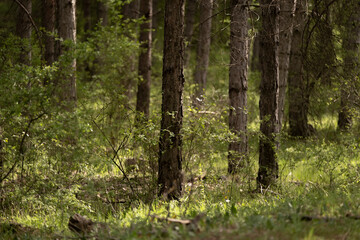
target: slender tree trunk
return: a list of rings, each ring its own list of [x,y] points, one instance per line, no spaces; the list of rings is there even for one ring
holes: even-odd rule
[[[84,30],[85,34],[92,28],[91,23],[91,6],[92,0],[82,0],[83,15],[85,23],[84,26]]]
[[[162,116],[159,149],[159,171],[158,182],[160,186],[159,194],[164,195],[169,199],[178,199],[182,191],[182,139],[180,133],[182,126],[183,111],[182,106],[182,95],[184,83],[183,67],[184,47],[183,35],[184,25],[184,0],[166,0],[165,5],[165,18],[164,41],[163,66],[162,101]]]
[[[280,132],[282,128],[283,118],[284,118],[285,104],[286,93],[288,73],[289,67],[291,47],[291,43],[293,31],[293,21],[295,14],[296,8],[296,4],[297,0],[280,0],[280,29],[279,44],[280,42],[279,49],[279,112],[278,110],[279,127],[278,131]]]
[[[193,106],[200,108],[203,102],[203,97],[204,91],[206,87],[207,76],[207,72],[209,61],[210,48],[211,40],[211,30],[212,16],[213,0],[198,0],[200,9],[200,18],[199,37],[197,53],[197,61],[195,70],[194,75],[194,81],[197,86],[196,89],[195,94],[193,97]]]
[[[185,66],[188,65],[190,59],[191,43],[194,30],[194,26],[196,13],[197,9],[197,2],[200,0],[186,0],[185,17],[185,23],[184,36],[186,45],[187,45],[185,53]]]
[[[260,89],[260,101],[259,105],[260,109],[260,118],[261,122],[260,129],[262,135],[260,139],[259,154],[259,170],[257,179],[258,187],[260,188],[264,187],[266,188],[275,183],[275,182],[278,177],[278,166],[276,154],[276,137],[278,122],[278,105],[279,83],[279,62],[278,57],[279,47],[279,2],[271,0],[260,0],[260,4],[262,9],[262,27],[260,33],[260,62],[262,71],[262,75]]]
[[[304,29],[306,21],[307,16],[306,11],[306,0],[298,0],[295,18],[292,41],[291,54],[289,72],[288,82],[289,104],[289,132],[291,136],[300,137],[306,137],[311,134],[307,119],[308,105],[307,89],[304,77],[303,71],[303,56],[302,52],[303,38]]]
[[[27,14],[26,12],[22,7],[18,6],[17,20],[16,25],[16,35],[23,39],[26,39],[27,43],[28,46],[25,46],[21,53],[20,58],[20,62],[27,65],[30,65],[31,59],[31,40],[32,26],[28,13],[32,14],[32,1],[30,0],[20,0],[19,2],[25,7],[28,12]]]
[[[124,19],[130,20],[134,20],[138,18],[139,16],[139,8],[140,6],[139,1],[141,0],[132,0],[129,4],[125,4],[122,9],[123,11]],[[135,78],[133,77],[129,77],[122,82],[122,87],[124,91],[124,93],[127,97],[128,101],[133,97],[133,91],[136,86],[137,82]],[[128,60],[129,71],[132,72],[136,72],[138,67],[137,66],[138,63],[136,54],[130,56]],[[135,41],[137,39],[133,39],[133,36],[130,35],[129,38],[134,40]],[[137,33],[137,28],[136,26],[135,32]]]
[[[142,45],[142,51],[139,57],[139,62],[138,71],[141,78],[138,83],[137,100],[136,110],[143,113],[146,118],[150,117],[149,116],[150,96],[151,70],[151,56],[152,34],[152,0],[141,0],[140,5],[140,16],[145,16],[144,23],[140,27],[140,35],[139,40]]]
[[[154,41],[156,34],[156,33],[158,26],[158,17],[160,12],[161,14],[161,10],[160,10],[158,5],[159,1],[160,0],[152,0],[152,12],[153,10],[152,19],[152,29],[153,27],[152,34],[152,38]]]
[[[354,10],[348,18],[345,24],[345,32],[343,41],[344,59],[344,81],[341,87],[341,102],[339,115],[338,122],[338,128],[341,130],[347,130],[351,127],[352,123],[353,113],[353,103],[355,100],[355,89],[357,89],[358,81],[360,61],[360,3],[356,3],[358,4],[354,4]]]
[[[140,0],[132,0],[129,4],[125,4],[123,7],[123,14],[126,19],[137,19],[139,15]]]
[[[47,65],[52,65],[54,61],[55,53],[55,48],[54,50],[55,44],[54,32],[55,30],[55,9],[56,5],[55,0],[43,0],[43,11],[42,18],[43,24],[45,31],[44,37],[45,53],[45,60]]]
[[[228,166],[228,172],[231,174],[237,173],[244,165],[247,158],[248,150],[247,125],[247,96],[248,82],[247,78],[248,68],[248,44],[249,40],[247,23],[249,14],[248,6],[249,2],[248,0],[232,0],[231,5],[230,41],[230,58],[229,81],[229,95],[230,103],[229,124],[229,128],[234,135],[239,138],[229,143]]]
[[[76,23],[75,12],[76,0],[59,0],[59,37],[65,41],[69,41],[74,45],[76,41]],[[66,69],[61,69],[66,72],[66,77],[62,76],[60,80],[60,85],[62,89],[62,94],[61,99],[66,101],[67,107],[65,108],[71,109],[75,106],[76,102],[76,80],[75,76],[76,68],[76,61],[74,56],[72,54],[70,62]],[[67,45],[61,44],[60,49],[60,54],[62,55],[66,53],[71,54],[74,50],[74,46],[67,47]],[[73,102],[69,104],[69,102]]]
[[[103,26],[107,26],[108,24],[108,5],[104,2],[101,0],[99,0],[98,3],[98,16],[99,20],[101,20],[102,27]]]
[[[260,50],[260,39],[258,34],[253,38],[252,53],[251,58],[250,69],[253,71],[261,71],[260,66],[259,52]]]

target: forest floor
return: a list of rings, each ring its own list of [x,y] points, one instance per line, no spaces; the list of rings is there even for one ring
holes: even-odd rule
[[[153,178],[149,175],[143,175],[135,170],[125,178],[119,173],[110,172],[90,174],[84,171],[74,172],[68,179],[60,178],[53,180],[48,176],[25,184],[26,187],[16,188],[21,184],[14,182],[5,182],[1,190],[0,239],[206,239],[210,240],[217,239],[360,239],[360,170],[359,166],[360,152],[360,144],[351,136],[329,141],[318,139],[302,141],[285,141],[279,150],[280,176],[278,184],[261,192],[255,192],[256,165],[235,176],[226,176],[226,161],[219,165],[219,169],[201,170],[207,167],[199,168],[194,175],[185,174],[184,193],[180,201],[164,201],[156,196]],[[68,229],[69,218],[77,213],[93,221],[92,231],[79,234]],[[255,154],[253,161],[257,162]]]

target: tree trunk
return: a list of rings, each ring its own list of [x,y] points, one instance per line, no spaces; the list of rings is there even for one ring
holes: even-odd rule
[[[26,39],[27,43],[28,46],[25,46],[22,50],[20,57],[20,63],[27,64],[25,65],[30,65],[31,59],[31,40],[32,26],[31,21],[28,15],[32,13],[32,1],[30,0],[21,0],[19,1],[28,12],[28,14],[22,7],[18,6],[17,20],[16,25],[16,35],[23,39]]]
[[[262,136],[260,137],[259,156],[259,170],[257,179],[258,187],[261,188],[266,188],[275,182],[278,177],[278,166],[276,154],[276,137],[278,122],[278,104],[279,82],[279,62],[278,57],[279,47],[279,4],[277,1],[269,0],[261,0],[260,3],[262,10],[262,27],[260,33],[260,62],[262,71],[262,75],[260,87],[260,101],[259,105],[260,109],[260,118],[261,122],[260,129]]]
[[[192,102],[194,107],[200,108],[203,102],[203,96],[206,85],[207,77],[207,71],[209,62],[209,58],[211,38],[211,30],[212,16],[213,0],[199,0],[200,14],[200,18],[199,37],[197,53],[197,59],[196,66],[194,74],[194,81],[196,85],[196,90]]]
[[[158,182],[160,186],[159,194],[163,195],[169,199],[179,199],[182,189],[182,139],[180,133],[182,126],[183,109],[182,108],[182,95],[184,83],[183,67],[184,47],[183,37],[184,23],[184,19],[183,6],[184,0],[166,0],[165,5],[165,18],[164,41],[163,66],[162,101],[162,116],[159,149],[159,171]]]
[[[126,19],[137,19],[139,15],[140,0],[132,0],[129,4],[125,4],[123,7],[123,14]]]
[[[253,39],[252,51],[250,67],[252,71],[261,71],[260,66],[259,52],[260,50],[260,41],[259,36],[260,35],[256,34]]]
[[[291,44],[292,37],[293,31],[293,19],[295,15],[296,8],[296,4],[297,0],[280,0],[280,18],[279,23],[280,28],[279,43],[280,43],[279,48],[279,108],[278,115],[279,123],[279,127],[278,131],[280,132],[282,128],[283,118],[284,117],[285,105],[286,91],[288,74],[290,58]]]
[[[76,23],[75,12],[76,0],[59,0],[59,37],[65,41],[69,41],[74,45],[76,41]],[[76,63],[75,56],[71,55],[71,59],[69,64],[66,68],[61,70],[66,73],[66,77],[62,76],[60,81],[60,85],[62,90],[61,100],[65,100],[68,110],[72,109],[76,103],[76,80],[75,76],[76,68]],[[60,54],[62,55],[66,53],[71,54],[74,52],[74,46],[67,47],[68,45],[61,44],[60,49]]]
[[[108,7],[107,3],[102,1],[103,0],[99,0],[98,3],[98,17],[101,22],[102,26],[107,26],[108,24]]]
[[[185,25],[184,36],[186,44],[185,59],[185,66],[188,65],[190,59],[191,43],[194,30],[194,26],[196,13],[197,9],[197,4],[198,0],[186,0],[185,19]]]
[[[45,31],[44,37],[45,53],[45,60],[47,65],[52,65],[54,61],[55,57],[55,48],[54,50],[55,44],[54,34],[55,28],[55,0],[43,0],[43,12],[42,17],[43,24]]]
[[[88,32],[92,27],[91,20],[91,4],[92,0],[82,0],[83,15],[85,23],[84,26],[84,30],[86,36]]]
[[[152,19],[152,29],[153,27],[152,34],[152,39],[155,39],[156,33],[158,26],[158,16],[161,11],[158,6],[158,4],[159,0],[152,0],[153,5],[152,6],[152,12],[153,10]]]
[[[354,10],[348,18],[345,24],[345,30],[343,42],[344,58],[344,81],[341,87],[341,102],[339,115],[338,122],[338,128],[341,130],[347,130],[351,127],[352,123],[353,113],[353,103],[355,100],[355,89],[357,89],[357,77],[359,76],[359,72],[358,68],[360,64],[360,47],[360,3],[356,3],[358,4],[354,4]]]
[[[306,4],[305,0],[298,0],[297,5],[294,23],[291,52],[291,53],[288,82],[289,104],[289,132],[291,136],[298,137],[306,137],[311,134],[307,119],[308,105],[307,89],[304,78],[303,71],[303,65],[302,42],[304,30],[305,25],[307,16],[306,11]]]
[[[247,81],[248,65],[248,44],[249,40],[248,31],[248,26],[247,22],[249,17],[248,8],[249,0],[231,0],[231,10],[230,37],[230,57],[229,80],[229,95],[230,103],[229,124],[229,128],[234,135],[239,138],[229,143],[228,166],[228,172],[231,174],[237,173],[244,165],[247,158],[248,150],[247,127],[247,93],[248,85]]]
[[[152,0],[141,0],[140,5],[140,15],[145,17],[144,21],[140,27],[140,35],[139,40],[141,43],[142,49],[141,53],[139,57],[139,62],[138,71],[141,78],[138,84],[137,99],[136,110],[143,113],[146,118],[150,117],[149,116],[150,96],[151,70],[151,56],[152,34]]]

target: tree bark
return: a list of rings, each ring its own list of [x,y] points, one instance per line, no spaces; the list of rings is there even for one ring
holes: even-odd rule
[[[166,0],[165,5],[165,18],[164,41],[163,64],[162,102],[162,114],[159,150],[159,171],[158,182],[160,186],[159,194],[164,195],[169,199],[177,199],[181,196],[182,188],[182,139],[180,133],[182,126],[183,111],[182,106],[182,95],[184,84],[183,66],[184,48],[183,34],[184,26],[184,14],[183,12],[184,0]]]
[[[249,12],[248,8],[249,0],[231,0],[230,45],[230,57],[229,80],[229,96],[230,102],[229,125],[230,130],[238,139],[235,140],[229,143],[228,166],[228,172],[231,174],[237,173],[243,167],[248,155],[247,121],[247,111],[248,67],[248,44],[249,40],[248,31],[248,23]]]
[[[24,9],[22,7],[18,6],[17,20],[16,25],[16,35],[23,39],[26,39],[27,43],[27,46],[26,46],[22,49],[19,61],[24,64],[29,65],[30,65],[31,61],[31,40],[32,26],[31,21],[28,15]],[[19,0],[19,1],[26,9],[31,15],[32,12],[32,1],[30,0]]]
[[[196,90],[192,102],[194,107],[200,108],[203,102],[203,96],[206,85],[207,79],[207,72],[209,61],[210,48],[211,40],[211,30],[212,16],[213,0],[199,0],[200,13],[200,17],[199,38],[197,52],[197,59],[196,66],[194,74],[194,81],[196,85]]]
[[[297,5],[294,23],[291,52],[289,72],[288,82],[289,104],[289,135],[296,137],[308,137],[311,133],[308,123],[307,115],[308,109],[308,98],[307,94],[308,90],[306,86],[304,77],[303,72],[303,55],[302,51],[303,41],[303,34],[307,16],[306,11],[306,4],[305,0],[298,0]]]
[[[83,15],[85,23],[84,25],[84,29],[85,35],[90,29],[91,31],[92,26],[91,19],[91,6],[92,0],[82,0]]]
[[[64,41],[69,41],[73,44],[77,43],[76,42],[76,23],[75,12],[76,0],[59,0],[59,37]],[[60,82],[60,86],[62,89],[62,93],[61,100],[66,101],[67,107],[69,110],[76,105],[76,80],[75,76],[76,68],[76,63],[75,56],[71,55],[70,62],[66,69],[61,69],[66,72],[66,76],[62,76]],[[60,47],[60,56],[66,53],[69,54],[74,52],[74,46],[65,45],[62,43]]]
[[[256,34],[253,39],[252,51],[250,67],[252,71],[261,71],[260,66],[259,52],[260,50],[260,39],[258,34]]]
[[[262,71],[262,75],[260,87],[260,101],[259,105],[260,109],[260,118],[261,122],[260,129],[262,136],[260,137],[259,156],[259,170],[257,179],[258,187],[261,188],[266,188],[275,183],[275,182],[278,177],[278,166],[276,154],[276,137],[278,122],[278,105],[279,83],[279,62],[278,57],[279,47],[279,2],[271,0],[261,0],[260,3],[262,11],[262,27],[260,33],[260,62]]]
[[[141,0],[140,5],[140,15],[145,17],[144,21],[140,27],[140,35],[139,40],[141,43],[142,51],[139,57],[139,62],[138,71],[141,78],[138,84],[137,99],[136,110],[143,113],[146,118],[150,117],[149,116],[150,96],[151,72],[151,56],[152,34],[152,0]]]
[[[102,27],[103,26],[107,26],[108,24],[108,5],[104,2],[101,0],[99,1],[98,2],[98,16],[99,20],[101,20]]]
[[[140,0],[132,0],[129,4],[125,4],[123,7],[123,14],[126,19],[137,19],[139,15]]]
[[[190,59],[191,43],[194,30],[194,26],[196,13],[197,9],[197,4],[198,0],[186,0],[185,17],[185,25],[184,36],[186,44],[185,57],[185,66],[187,66],[189,62]]]
[[[55,0],[43,0],[43,12],[42,17],[43,24],[45,31],[44,37],[45,53],[45,60],[47,65],[52,65],[55,59],[55,40],[54,36],[55,26],[55,9],[56,5]]]
[[[296,8],[296,4],[297,0],[280,0],[280,18],[279,22],[280,26],[279,47],[279,112],[278,110],[279,127],[278,131],[280,132],[282,128],[283,118],[284,118],[285,106],[286,91],[289,66],[290,59],[291,43],[293,31],[293,21],[295,14]]]
[[[341,100],[339,116],[338,121],[338,128],[341,130],[346,130],[350,129],[352,124],[353,118],[353,103],[355,100],[355,89],[357,89],[357,81],[356,79],[359,73],[358,67],[360,66],[360,26],[360,3],[355,3],[353,11],[346,21],[345,26],[345,30],[343,42],[344,60],[344,80],[341,86]]]

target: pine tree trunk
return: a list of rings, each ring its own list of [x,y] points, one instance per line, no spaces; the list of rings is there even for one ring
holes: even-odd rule
[[[289,110],[289,135],[296,137],[306,137],[311,134],[308,123],[307,115],[308,109],[308,105],[307,88],[305,82],[303,71],[303,64],[302,43],[304,30],[306,19],[306,0],[298,0],[294,23],[291,52],[291,53],[288,82]]]
[[[295,15],[296,7],[296,0],[280,0],[280,27],[279,44],[280,42],[279,49],[279,112],[278,110],[279,127],[278,131],[280,132],[282,128],[283,118],[284,118],[285,104],[286,93],[288,74],[290,58],[291,44],[292,37],[293,31],[293,20]]]
[[[166,0],[165,7],[164,51],[163,56],[163,72],[162,95],[162,114],[159,150],[159,171],[158,182],[160,186],[159,194],[171,199],[177,199],[180,197],[182,190],[182,141],[180,133],[182,126],[183,111],[182,106],[182,95],[184,83],[183,67],[184,47],[183,37],[184,23],[184,19],[183,6],[184,0]]]
[[[355,98],[355,91],[358,87],[357,79],[355,79],[359,76],[360,56],[360,3],[354,4],[354,8],[352,13],[348,18],[345,25],[345,31],[343,43],[344,57],[344,81],[341,87],[341,100],[339,116],[338,121],[338,128],[341,130],[347,130],[351,127],[353,119],[353,110]]]
[[[103,26],[107,26],[108,24],[108,5],[104,2],[100,0],[99,0],[97,6],[98,4],[98,16],[99,20],[101,20],[102,27]]]
[[[23,47],[20,57],[20,63],[27,64],[25,65],[30,65],[31,61],[31,40],[32,26],[31,21],[28,15],[32,13],[32,1],[30,0],[19,0],[19,1],[28,12],[28,14],[22,7],[18,6],[17,20],[16,25],[16,35],[23,39],[26,39],[28,45]]]
[[[91,4],[92,0],[82,0],[83,15],[85,23],[84,25],[84,29],[85,35],[90,29],[91,31],[92,26],[91,21]]]
[[[196,66],[194,74],[194,81],[196,85],[196,89],[195,93],[193,97],[193,106],[200,108],[203,102],[203,96],[206,85],[207,77],[207,72],[209,61],[210,48],[211,40],[211,30],[212,16],[213,0],[199,0],[200,13],[200,17],[199,38],[197,52],[197,59]]]
[[[76,42],[76,21],[75,14],[76,0],[59,0],[59,37],[65,41],[67,40],[75,44]],[[76,80],[75,76],[76,68],[76,63],[75,56],[72,54],[70,62],[66,69],[61,69],[66,73],[66,77],[62,76],[60,80],[60,83],[62,91],[62,95],[61,99],[66,101],[67,107],[69,110],[75,106],[76,102]],[[61,44],[60,49],[60,54],[62,55],[66,53],[71,54],[74,50],[74,46],[67,47],[63,44]]]
[[[139,57],[139,62],[138,71],[141,78],[138,84],[137,101],[136,110],[143,113],[146,118],[150,117],[149,116],[150,96],[151,70],[151,59],[152,31],[151,33],[152,25],[152,0],[141,0],[140,5],[140,16],[144,16],[144,21],[140,27],[140,35],[139,40],[143,49]]]
[[[190,59],[191,43],[194,30],[195,17],[196,15],[198,0],[186,0],[185,9],[185,23],[184,36],[186,44],[185,57],[185,66],[187,66],[189,62]]]
[[[229,128],[234,135],[238,138],[234,141],[230,142],[229,146],[228,165],[228,172],[231,174],[237,173],[244,165],[247,158],[248,150],[247,125],[247,110],[248,68],[248,59],[249,45],[248,26],[247,22],[249,17],[248,8],[249,0],[231,0],[231,7],[230,40],[230,58],[229,81],[229,95],[230,103],[229,124]]]
[[[45,31],[44,37],[45,53],[45,60],[47,65],[52,65],[54,61],[55,57],[55,48],[54,50],[55,44],[54,34],[55,28],[55,0],[43,0],[43,12],[42,17],[43,24]]]
[[[279,47],[279,3],[272,0],[261,0],[260,3],[262,10],[262,27],[260,33],[260,63],[262,71],[262,75],[260,89],[260,101],[259,105],[260,109],[260,118],[261,122],[260,129],[262,136],[260,137],[259,156],[259,170],[257,179],[258,187],[261,188],[266,188],[275,183],[275,182],[278,177],[278,166],[276,154],[276,137],[278,122],[278,104],[279,82],[279,62],[278,57]]]
[[[261,71],[260,66],[259,52],[260,50],[260,40],[258,35],[259,34],[255,35],[253,39],[252,50],[251,60],[250,67],[252,71]]]

